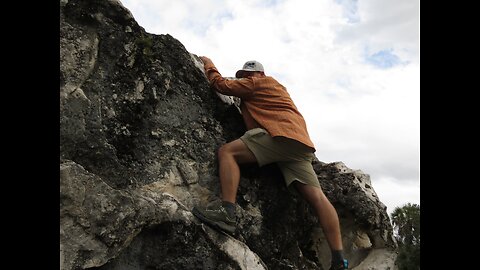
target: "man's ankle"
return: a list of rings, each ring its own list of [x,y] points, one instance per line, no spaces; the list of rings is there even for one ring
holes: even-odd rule
[[[225,208],[227,212],[230,217],[234,217],[235,216],[236,206],[235,204],[227,201],[222,201],[222,207],[224,207]]]
[[[343,263],[344,259],[343,252],[343,250],[331,250],[331,258],[332,264],[336,264]]]

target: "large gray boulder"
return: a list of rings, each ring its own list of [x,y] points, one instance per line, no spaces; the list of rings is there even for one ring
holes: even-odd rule
[[[238,198],[237,218],[240,233],[234,238],[217,232],[199,222],[190,212],[194,204],[219,204],[219,188],[216,152],[221,145],[242,135],[245,129],[234,98],[217,95],[209,86],[202,71],[201,62],[172,36],[147,34],[118,0],[62,0],[60,5],[60,270],[81,269],[328,269],[330,254],[325,238],[312,211],[303,199],[287,191],[280,172],[274,164],[259,168],[255,165],[243,166]],[[396,257],[392,228],[385,206],[380,202],[367,175],[350,169],[340,162],[327,164],[317,160],[314,167],[324,191],[339,213],[346,255],[353,269],[394,269],[393,262]]]

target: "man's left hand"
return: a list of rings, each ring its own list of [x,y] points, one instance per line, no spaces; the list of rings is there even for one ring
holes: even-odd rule
[[[211,59],[207,58],[209,57],[203,56],[198,57],[201,59],[205,66],[208,62],[209,64],[212,63]]]

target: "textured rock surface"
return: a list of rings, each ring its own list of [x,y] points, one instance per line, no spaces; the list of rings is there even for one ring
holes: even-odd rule
[[[234,238],[223,235],[198,222],[189,211],[196,204],[217,204],[219,191],[216,151],[221,145],[242,135],[245,130],[234,99],[218,95],[211,90],[202,72],[201,63],[177,40],[169,35],[153,35],[145,32],[120,2],[112,0],[62,0],[60,4],[60,256],[61,269],[317,269],[328,269],[330,254],[325,238],[312,211],[302,199],[286,190],[281,174],[274,164],[260,169],[254,165],[242,167],[242,177],[238,194],[238,223],[240,234]],[[392,230],[385,207],[378,199],[366,174],[351,170],[341,163],[325,164],[316,160],[314,166],[325,193],[338,210],[346,253],[352,266],[361,269],[382,269],[381,258],[395,258]]]

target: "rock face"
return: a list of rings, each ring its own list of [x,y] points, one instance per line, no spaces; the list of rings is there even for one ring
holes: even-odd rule
[[[287,191],[280,172],[274,164],[259,168],[255,165],[243,166],[238,198],[237,220],[240,233],[234,238],[217,232],[199,222],[190,212],[194,205],[219,203],[219,187],[216,151],[221,145],[242,135],[245,129],[234,99],[214,94],[203,74],[201,64],[179,41],[169,35],[151,35],[138,25],[128,10],[115,0],[60,0],[60,9],[60,266],[62,270],[83,269],[329,269],[330,253],[325,238],[312,211],[303,199]],[[353,269],[393,269],[396,245],[385,206],[379,201],[366,174],[349,169],[342,162],[327,164],[315,160],[314,167],[325,193],[339,213],[346,255]]]

